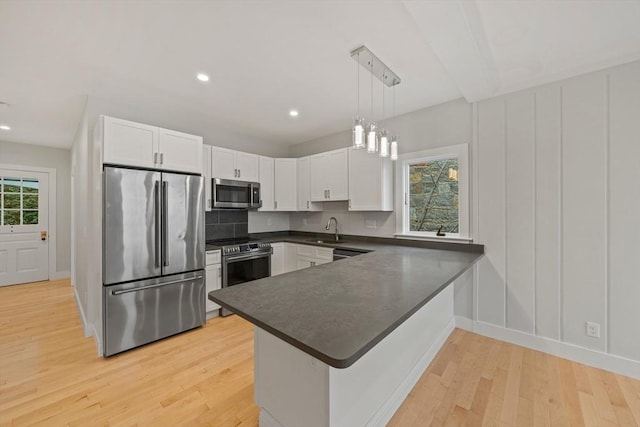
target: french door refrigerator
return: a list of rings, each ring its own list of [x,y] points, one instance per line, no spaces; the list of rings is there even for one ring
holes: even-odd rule
[[[204,280],[205,250],[203,178],[195,175],[171,173],[108,166],[104,168],[103,247],[103,355],[108,356],[205,324],[205,285]]]

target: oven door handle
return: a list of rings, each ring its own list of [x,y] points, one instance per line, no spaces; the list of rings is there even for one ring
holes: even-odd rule
[[[239,255],[227,255],[223,256],[223,260],[225,264],[232,262],[245,261],[257,259],[266,257],[270,257],[274,251],[271,251],[249,256],[241,254]]]

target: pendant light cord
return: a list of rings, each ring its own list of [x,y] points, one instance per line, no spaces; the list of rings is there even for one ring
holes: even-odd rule
[[[370,63],[370,70],[371,80],[370,78],[371,84],[371,121],[373,124],[374,120],[373,107],[374,103],[373,92],[373,61],[371,58]]]
[[[357,58],[357,117],[359,120],[360,116],[360,88],[359,69],[360,65],[359,60],[360,54],[358,51]]]

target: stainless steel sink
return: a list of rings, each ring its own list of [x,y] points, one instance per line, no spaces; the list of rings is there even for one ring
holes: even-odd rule
[[[323,239],[308,239],[310,240],[305,240],[308,242],[322,244],[332,245],[336,245],[345,243],[349,243],[349,242],[345,240],[341,240]]]

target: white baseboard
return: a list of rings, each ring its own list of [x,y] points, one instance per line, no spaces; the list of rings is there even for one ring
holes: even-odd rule
[[[68,278],[70,278],[71,274],[70,271],[60,271],[58,272],[53,272],[49,274],[49,280],[58,280]]]
[[[73,286],[74,292],[75,301],[78,309],[83,330],[83,334],[86,339],[92,335],[92,331],[88,322],[82,306],[80,303],[79,297],[77,293],[77,288]]]
[[[479,321],[475,321],[461,316],[455,316],[456,327],[486,336],[563,358],[637,379],[640,379],[640,362],[615,355],[601,352],[581,347],[568,343],[550,339],[545,337],[537,336]]]
[[[385,426],[391,419],[395,413],[405,400],[413,388],[417,383],[447,339],[455,328],[457,319],[452,318],[441,333],[413,367],[409,374],[380,408],[368,423],[369,426]]]
[[[95,324],[91,325],[92,334],[96,343],[96,345],[98,352],[98,356],[103,356],[102,342],[101,342],[100,338],[100,334],[98,334],[96,329],[95,328]]]

